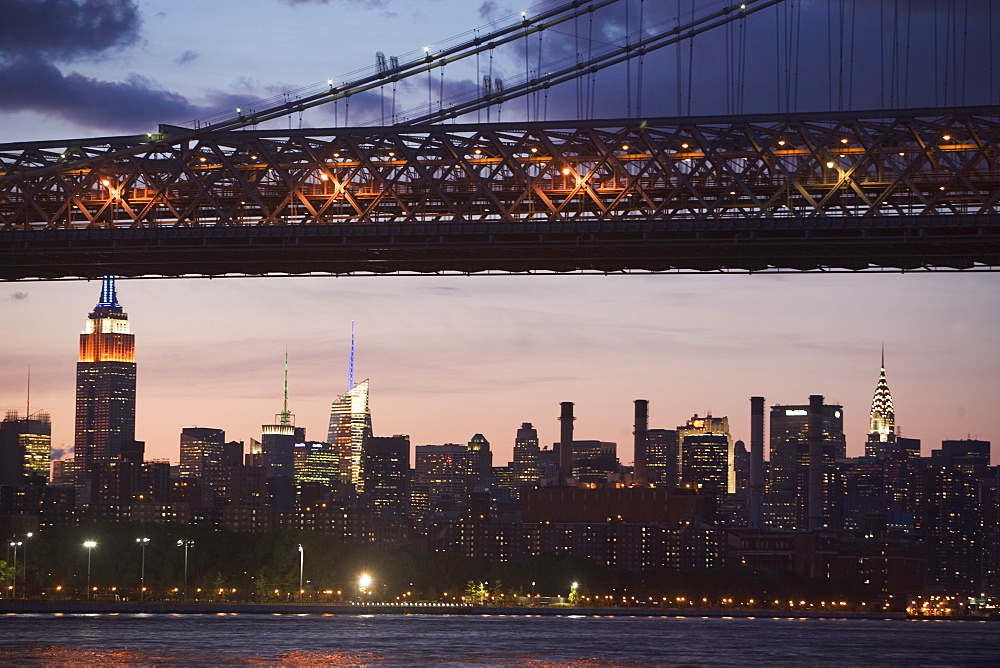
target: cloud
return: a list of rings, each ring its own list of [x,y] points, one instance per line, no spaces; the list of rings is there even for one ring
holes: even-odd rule
[[[57,461],[66,458],[66,455],[72,450],[64,447],[53,447],[51,450],[50,460]]]
[[[389,0],[340,0],[346,3],[351,4],[365,5],[374,8],[382,9],[387,6]],[[313,5],[320,4],[325,5],[330,4],[330,0],[278,0],[278,1],[291,6],[306,5]]]
[[[68,60],[95,55],[110,49],[131,45],[138,40],[142,22],[136,0],[0,0],[0,54],[10,57],[23,56],[42,56],[55,59]]]
[[[177,64],[183,65],[191,62],[195,60],[200,57],[200,53],[190,50],[186,50],[176,60]]]
[[[19,291],[13,293],[6,298],[6,301],[22,301],[28,298],[28,293]]]
[[[510,14],[511,12],[506,8],[501,9],[496,0],[484,0],[479,8],[479,15],[482,20],[491,21],[500,18],[501,16]]]
[[[160,122],[181,122],[206,115],[212,110],[192,104],[180,94],[158,88],[152,80],[134,74],[123,82],[102,81],[76,73],[65,75],[53,65],[36,58],[23,57],[0,65],[0,89],[5,93],[0,99],[0,110],[11,111],[27,110],[58,117],[92,127],[120,131],[143,131]]]

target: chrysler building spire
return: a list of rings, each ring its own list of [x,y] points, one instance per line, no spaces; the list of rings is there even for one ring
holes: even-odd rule
[[[866,456],[882,457],[887,450],[885,444],[895,442],[895,424],[893,404],[885,373],[884,350],[883,346],[880,376],[873,397],[870,415],[870,426],[868,440],[866,447]]]

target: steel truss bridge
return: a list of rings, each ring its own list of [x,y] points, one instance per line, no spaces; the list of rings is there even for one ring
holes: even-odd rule
[[[393,127],[312,129],[292,131],[246,129],[258,122],[428,72],[433,67],[480,52],[520,31],[529,34],[616,0],[571,3],[488,36],[325,90],[293,105],[286,104],[191,129],[162,126],[157,134],[0,145],[0,280],[122,276],[566,272],[991,270],[1000,264],[1000,106],[786,115],[583,121],[561,123],[445,124],[455,113],[445,108]],[[651,50],[778,2],[771,0],[705,15],[641,46]],[[566,67],[565,77],[578,76],[637,55],[633,44]],[[462,107],[463,113],[496,103],[496,97],[531,93],[547,82],[528,77],[489,99],[475,98]]]

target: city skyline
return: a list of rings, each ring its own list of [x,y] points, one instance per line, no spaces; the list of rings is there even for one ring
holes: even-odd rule
[[[749,440],[749,396],[763,395],[768,405],[804,403],[810,393],[844,406],[849,457],[863,454],[872,396],[877,384],[882,341],[869,341],[864,332],[845,332],[840,342],[826,330],[856,307],[843,287],[821,284],[871,280],[876,277],[826,276],[776,277],[639,276],[618,278],[577,276],[526,278],[258,279],[239,281],[118,281],[119,298],[136,332],[138,389],[136,438],[146,441],[148,457],[177,460],[181,428],[196,426],[224,429],[228,439],[260,439],[259,426],[281,409],[284,345],[289,345],[289,407],[313,441],[327,433],[330,401],[342,393],[348,370],[350,319],[358,320],[358,377],[372,378],[372,418],[375,435],[409,434],[412,444],[463,443],[480,431],[490,442],[499,462],[511,461],[516,430],[522,422],[533,422],[543,447],[558,441],[558,402],[576,403],[577,436],[617,442],[623,463],[632,461],[632,402],[639,397],[650,401],[650,428],[674,428],[695,413],[730,417],[734,439]],[[995,331],[988,326],[997,310],[963,311],[960,301],[951,300],[951,328],[921,330],[904,319],[887,324],[886,365],[901,435],[922,439],[924,453],[946,439],[977,437],[997,443],[997,419],[988,408],[996,399]],[[19,323],[35,323],[3,356],[3,408],[17,409],[23,406],[28,362],[32,364],[32,406],[53,413],[53,448],[67,448],[72,439],[72,366],[58,362],[75,351],[65,341],[77,334],[100,282],[11,284],[3,307]],[[359,317],[310,318],[304,302],[288,337],[268,330],[251,335],[258,304],[222,311],[219,304],[237,294],[325,293],[327,281],[342,287],[346,280]],[[772,315],[775,329],[787,332],[792,345],[767,344],[774,330],[765,322],[719,332],[755,308],[744,293],[761,282],[776,283],[782,293],[831,292],[841,304],[810,324]],[[672,292],[679,282],[685,291],[672,294],[677,304],[732,315],[700,326],[670,324],[669,312],[659,321],[623,301]],[[412,326],[402,339],[391,313],[399,302],[386,294],[402,280],[423,286],[416,308],[435,317]],[[920,302],[918,293],[947,276],[877,277],[903,286],[898,303]],[[171,309],[158,292],[186,294],[186,327],[171,326]],[[582,298],[569,296],[575,282],[601,294],[608,307],[599,318]],[[523,303],[529,290],[546,305],[562,298],[563,312],[546,317]],[[501,292],[501,310],[479,305],[482,294]],[[934,381],[965,373],[965,384],[955,387]],[[452,335],[439,341],[434,334],[442,324]],[[573,335],[557,336],[564,320]],[[942,351],[935,361],[923,351],[936,348]],[[470,307],[477,317],[461,324]],[[725,296],[709,296],[722,283]],[[947,351],[947,341],[966,342]],[[972,284],[989,277],[967,275]],[[973,352],[977,347],[988,354],[977,359]]]
[[[177,459],[180,429],[197,425],[224,429],[228,438],[249,441],[281,409],[283,351],[290,349],[290,408],[312,440],[327,434],[330,403],[344,392],[351,320],[358,321],[357,378],[370,378],[374,434],[408,433],[412,444],[464,443],[477,432],[489,438],[498,463],[509,461],[518,425],[533,422],[543,447],[558,441],[559,402],[575,402],[578,436],[618,442],[623,462],[631,459],[633,400],[649,399],[649,428],[675,428],[697,412],[729,416],[734,438],[749,439],[749,396],[764,396],[768,405],[804,403],[812,393],[844,406],[849,456],[862,454],[883,343],[899,434],[922,439],[925,453],[945,439],[974,436],[992,441],[995,459],[1000,451],[1000,283],[990,273],[863,274],[859,275],[543,276],[118,280],[121,299],[136,333],[138,386],[136,437],[147,442],[148,457]],[[61,11],[39,12],[35,0],[10,0],[0,42],[0,75],[12,93],[2,101],[2,143],[153,131],[158,123],[180,123],[376,65],[376,51],[403,55],[547,3],[374,0],[272,0],[247,11],[238,0],[180,5],[162,0],[63,3]],[[897,52],[909,60],[904,68],[873,39],[855,38],[854,24],[879,28],[883,43],[892,44],[893,21],[876,2],[853,8],[850,43],[837,51],[830,37],[846,33],[820,3],[799,3],[802,76],[793,93],[772,89],[776,60],[772,15],[749,31],[745,112],[825,109],[900,106],[995,103],[999,98],[1000,49],[991,48],[1000,15],[979,2],[936,23],[929,2],[913,7]],[[54,448],[72,447],[75,342],[98,290],[98,282],[15,282],[0,286],[0,315],[8,333],[0,352],[0,408],[25,409],[27,366],[32,365],[32,408],[51,412]],[[677,88],[673,47],[649,55],[645,71],[645,114],[673,115],[682,91],[693,101],[692,114],[730,113],[731,73],[722,55],[734,31],[717,30],[697,38],[688,90]],[[345,122],[345,108],[327,105],[271,123],[270,128],[319,127]],[[611,73],[600,78],[595,116],[622,117],[632,110]],[[580,94],[547,98],[546,120],[578,118]],[[372,121],[384,102],[375,92],[353,98],[351,122]],[[596,12],[598,35],[618,38],[623,12]],[[668,25],[673,18],[671,3],[645,3],[647,25]],[[547,31],[556,51],[572,52],[572,29]],[[947,87],[959,59],[952,36],[963,23],[962,78]],[[524,65],[497,57],[493,76],[516,76]],[[427,99],[422,77],[398,93],[422,104]],[[845,82],[843,54],[868,64]],[[480,72],[449,66],[448,78],[478,80]],[[524,105],[505,104],[503,120],[516,120]]]

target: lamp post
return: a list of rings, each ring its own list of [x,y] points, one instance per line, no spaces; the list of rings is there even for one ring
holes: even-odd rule
[[[87,594],[88,600],[91,596],[91,559],[92,549],[97,545],[96,541],[90,540],[84,542],[83,546],[87,549],[88,558],[87,567]]]
[[[22,598],[26,600],[27,588],[27,540],[33,537],[33,532],[27,532],[23,551],[22,560],[24,572],[22,578]]]
[[[184,547],[184,589],[185,601],[188,596],[188,549],[194,545],[194,541],[189,539],[177,540],[177,547]]]
[[[300,557],[300,567],[299,590],[299,602],[302,603],[303,597],[303,580],[304,558],[304,550],[302,545],[298,543],[298,550]]]
[[[140,587],[140,601],[144,601],[144,593],[145,589],[144,584],[145,546],[151,540],[147,537],[142,537],[140,538],[136,538],[136,542],[141,545],[141,564]]]
[[[9,546],[13,547],[13,559],[12,563],[14,568],[12,579],[11,599],[16,598],[16,575],[17,553],[18,547],[22,545],[22,541],[11,541]]]
[[[358,582],[360,591],[363,596],[366,593],[372,582],[371,576],[364,572],[359,578]]]

